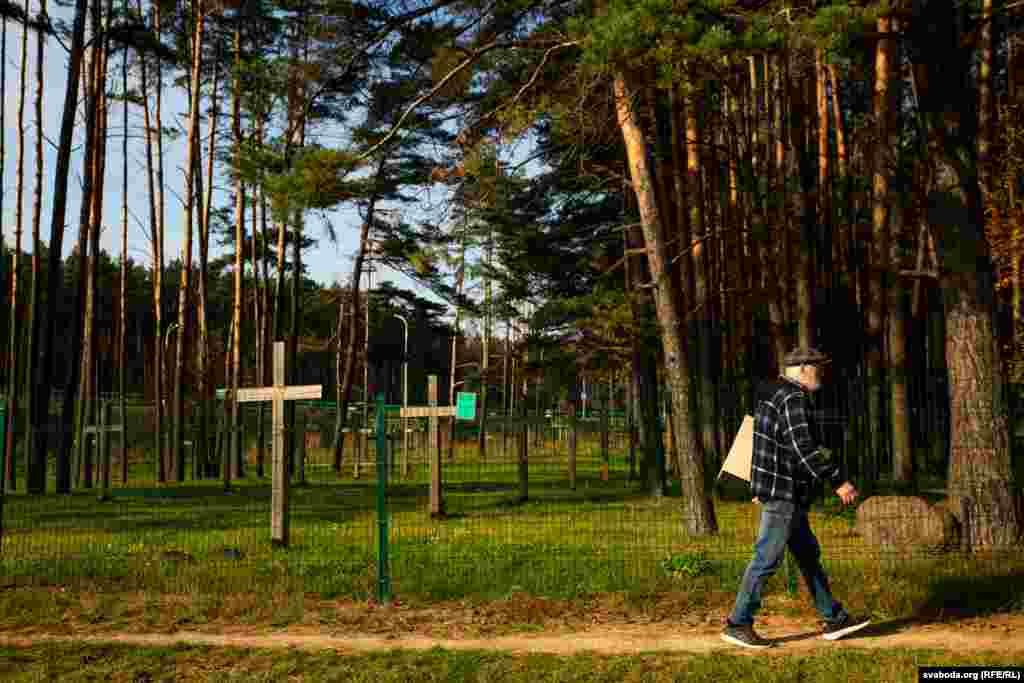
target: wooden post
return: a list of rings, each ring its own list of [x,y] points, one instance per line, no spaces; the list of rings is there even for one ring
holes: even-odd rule
[[[99,451],[100,467],[100,493],[98,497],[101,502],[109,499],[109,494],[111,474],[111,456],[110,439],[108,435],[111,404],[110,400],[101,402],[100,409]]]
[[[115,432],[122,432],[122,452],[125,452],[123,431],[124,427],[122,418],[122,424],[110,424],[111,401],[101,401],[99,415],[99,425],[86,425],[83,429],[83,439],[91,439],[97,451],[96,461],[99,468],[99,491],[96,499],[101,502],[109,499],[109,493],[111,474],[111,449],[108,434]],[[90,448],[87,442],[85,449]]]
[[[308,420],[306,412],[304,410],[302,421],[303,428],[300,432],[301,436],[301,446],[297,450],[299,459],[297,465],[298,484],[303,487],[306,483],[306,465]]]
[[[287,546],[289,538],[289,514],[288,505],[289,479],[284,444],[284,409],[283,396],[275,392],[272,407],[272,433],[273,443],[272,466],[271,540],[273,545]],[[279,391],[285,385],[285,346],[283,342],[274,342],[273,371],[274,388]]]
[[[576,411],[577,409],[577,401],[574,395],[570,400],[569,414],[568,453],[569,486],[571,490],[576,490],[577,468],[577,461],[578,427]]]
[[[429,434],[429,452],[431,464],[430,509],[431,518],[437,519],[445,516],[443,497],[441,489],[442,483],[442,477],[441,446],[439,436],[439,418],[436,410],[438,403],[438,377],[434,375],[428,375],[428,401],[430,408],[435,409],[431,411]]]

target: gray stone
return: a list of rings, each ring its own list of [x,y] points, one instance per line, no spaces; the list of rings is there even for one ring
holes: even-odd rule
[[[921,498],[909,496],[874,496],[864,501],[858,508],[856,527],[857,532],[869,546],[888,551],[914,551],[946,549],[959,545],[959,524],[954,514],[942,507],[933,507]]]

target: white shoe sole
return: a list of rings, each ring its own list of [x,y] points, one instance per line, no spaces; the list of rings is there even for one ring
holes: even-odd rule
[[[832,641],[840,639],[864,628],[870,624],[872,620],[865,620],[865,621],[854,624],[838,631],[823,634],[822,637],[826,640]]]
[[[719,637],[725,642],[742,647],[753,649],[766,649],[772,647],[772,644],[752,644],[733,637],[722,632]]]

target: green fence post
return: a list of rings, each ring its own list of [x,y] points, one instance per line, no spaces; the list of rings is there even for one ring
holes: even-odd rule
[[[787,587],[788,593],[792,596],[797,594],[797,573],[793,568],[792,554],[787,551],[786,556],[785,567]]]
[[[378,603],[387,604],[390,600],[391,594],[388,547],[389,533],[386,500],[387,476],[387,453],[384,393],[379,393],[377,397],[377,451],[376,455],[377,467],[377,514],[379,534],[378,551]]]

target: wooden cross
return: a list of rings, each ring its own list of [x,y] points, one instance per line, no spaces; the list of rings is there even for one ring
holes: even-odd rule
[[[285,386],[285,342],[274,342],[274,386],[266,387],[239,389],[235,401],[240,402],[253,402],[272,401],[273,429],[271,528],[271,540],[274,545],[288,546],[289,514],[288,497],[289,481],[284,449],[284,400],[321,399],[322,385]]]
[[[121,424],[111,424],[109,415],[112,403],[111,401],[103,401],[100,408],[100,421],[99,425],[86,426],[83,431],[85,435],[94,434],[98,435],[97,449],[100,471],[100,491],[98,495],[98,501],[105,501],[109,499],[111,462],[110,453],[110,441],[106,435],[110,433],[123,433],[123,415]],[[122,458],[127,458],[127,449],[122,435]]]
[[[441,518],[445,516],[441,485],[442,478],[441,467],[441,449],[438,417],[454,417],[456,413],[456,406],[438,406],[438,379],[436,375],[428,375],[428,407],[403,407],[400,413],[402,417],[430,417],[429,446],[431,469],[430,498],[430,517],[435,518]]]

